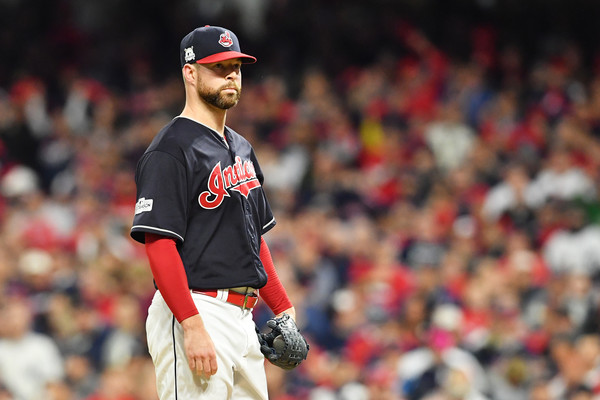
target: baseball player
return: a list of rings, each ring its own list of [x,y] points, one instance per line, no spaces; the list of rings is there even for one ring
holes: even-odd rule
[[[139,161],[136,172],[137,200],[131,235],[135,240],[144,243],[157,290],[149,310],[146,324],[148,347],[155,366],[159,399],[268,399],[264,364],[267,348],[256,332],[251,311],[261,297],[276,316],[295,320],[295,311],[276,273],[269,250],[262,236],[276,224],[262,187],[263,175],[250,142],[225,125],[227,110],[238,103],[241,92],[241,65],[256,62],[255,57],[242,53],[236,34],[222,27],[206,26],[192,31],[181,40],[180,56],[186,99],[184,110],[159,132]],[[269,359],[278,357],[269,353]]]

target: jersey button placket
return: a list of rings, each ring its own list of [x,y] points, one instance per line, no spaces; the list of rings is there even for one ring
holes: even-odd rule
[[[249,231],[250,237],[254,240],[256,239],[255,228],[253,224],[249,224]]]
[[[250,210],[251,208],[249,203],[246,199],[245,204],[246,214],[246,218],[248,222],[247,227],[248,225],[248,232],[253,241],[257,240],[256,239],[256,230],[254,225],[252,222],[252,215]]]

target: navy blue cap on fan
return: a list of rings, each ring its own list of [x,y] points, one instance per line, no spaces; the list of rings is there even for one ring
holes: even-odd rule
[[[239,42],[237,36],[231,31],[221,27],[207,25],[203,27],[197,28],[185,36],[182,40],[180,46],[180,60],[182,68],[186,63],[210,63],[222,61],[235,58],[241,58],[243,63],[255,63],[257,58],[241,52]]]

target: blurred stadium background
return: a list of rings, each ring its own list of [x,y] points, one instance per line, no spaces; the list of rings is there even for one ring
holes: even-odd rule
[[[296,370],[286,373],[267,365],[271,400],[579,400],[600,398],[600,238],[598,190],[600,179],[600,2],[589,0],[371,0],[190,0],[184,1],[0,0],[0,400],[156,400],[153,370],[145,348],[144,317],[154,287],[143,249],[128,237],[136,195],[133,177],[136,161],[159,128],[180,112],[184,101],[178,59],[179,40],[193,28],[207,24],[225,26],[238,33],[244,51],[257,56],[259,63],[244,67],[244,92],[241,103],[229,113],[228,124],[249,138],[258,152],[278,226],[267,235],[279,273],[297,308],[300,326],[311,342],[310,358]],[[271,316],[263,304],[254,311],[259,325]]]

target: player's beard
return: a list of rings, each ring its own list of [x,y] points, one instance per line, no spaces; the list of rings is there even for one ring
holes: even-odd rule
[[[200,82],[198,83],[198,95],[207,103],[220,109],[226,110],[234,106],[239,102],[241,95],[241,88],[234,83],[227,84],[222,86],[216,90],[212,90]],[[225,89],[235,89],[235,93],[228,92],[224,92]]]

